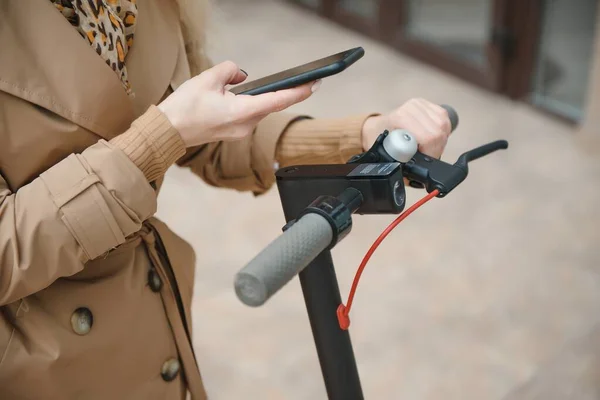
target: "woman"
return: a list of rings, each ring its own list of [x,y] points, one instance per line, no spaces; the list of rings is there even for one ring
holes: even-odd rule
[[[189,392],[194,400],[207,398],[191,342],[190,306],[194,279],[195,256],[190,246],[153,216],[164,173],[173,163],[190,169],[208,184],[261,194],[274,183],[274,164],[343,162],[369,146],[384,128],[402,127],[413,131],[424,152],[439,158],[450,132],[448,119],[442,108],[423,100],[412,100],[386,115],[367,114],[336,120],[316,120],[280,111],[309,97],[319,83],[255,97],[227,94],[226,85],[244,81],[246,76],[232,61],[212,66],[202,52],[202,21],[197,3],[172,0],[145,0],[138,5],[132,0],[5,0],[0,3],[0,297],[0,399],[182,399]]]

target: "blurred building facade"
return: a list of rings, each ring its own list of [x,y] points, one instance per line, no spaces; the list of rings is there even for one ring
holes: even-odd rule
[[[597,0],[285,0],[304,7],[324,17],[396,48],[400,51],[489,90],[529,104],[538,109],[563,119],[587,130],[593,125],[598,126],[599,101],[595,98],[600,91],[600,67],[595,67],[600,51],[597,44],[600,40],[600,8]]]

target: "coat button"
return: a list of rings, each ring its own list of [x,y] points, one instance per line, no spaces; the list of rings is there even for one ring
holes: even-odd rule
[[[82,307],[75,310],[71,317],[71,323],[73,331],[79,335],[85,335],[89,333],[93,324],[93,316],[90,310],[86,307]]]
[[[158,273],[155,268],[150,268],[148,272],[148,282],[149,286],[153,292],[159,292],[161,289],[163,284],[161,279]]]
[[[161,375],[164,380],[168,382],[174,380],[177,376],[180,370],[180,365],[179,360],[173,358],[166,361],[163,365],[161,371]]]

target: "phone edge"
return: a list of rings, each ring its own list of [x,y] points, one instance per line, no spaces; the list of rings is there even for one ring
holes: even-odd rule
[[[350,53],[346,58],[335,63],[322,68],[309,71],[307,71],[285,81],[281,81],[242,92],[232,92],[235,87],[230,90],[234,95],[257,95],[296,87],[314,80],[321,79],[335,75],[345,70],[364,56],[365,52],[364,48],[361,46],[353,48],[346,51]],[[315,71],[323,72],[314,76],[313,75]],[[281,84],[281,82],[286,82],[286,84]]]

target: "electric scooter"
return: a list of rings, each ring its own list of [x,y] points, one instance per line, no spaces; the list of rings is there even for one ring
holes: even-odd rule
[[[234,287],[237,297],[245,304],[252,307],[261,306],[298,274],[328,397],[332,400],[359,400],[364,398],[348,329],[350,324],[349,313],[354,293],[360,275],[372,253],[390,231],[407,216],[433,197],[444,198],[468,176],[468,163],[498,150],[508,148],[508,141],[499,140],[463,153],[453,165],[418,152],[418,145],[409,131],[399,130],[383,131],[368,151],[354,156],[345,164],[299,165],[281,168],[276,173],[276,180],[286,223],[281,234],[235,275]],[[379,237],[361,263],[346,305],[342,303],[331,252],[332,248],[350,233],[352,225],[352,217],[355,213],[360,215],[375,214],[401,214]],[[405,179],[411,187],[424,189],[429,194],[403,213],[406,203]],[[458,116],[454,108],[444,105],[454,130],[458,124]]]

